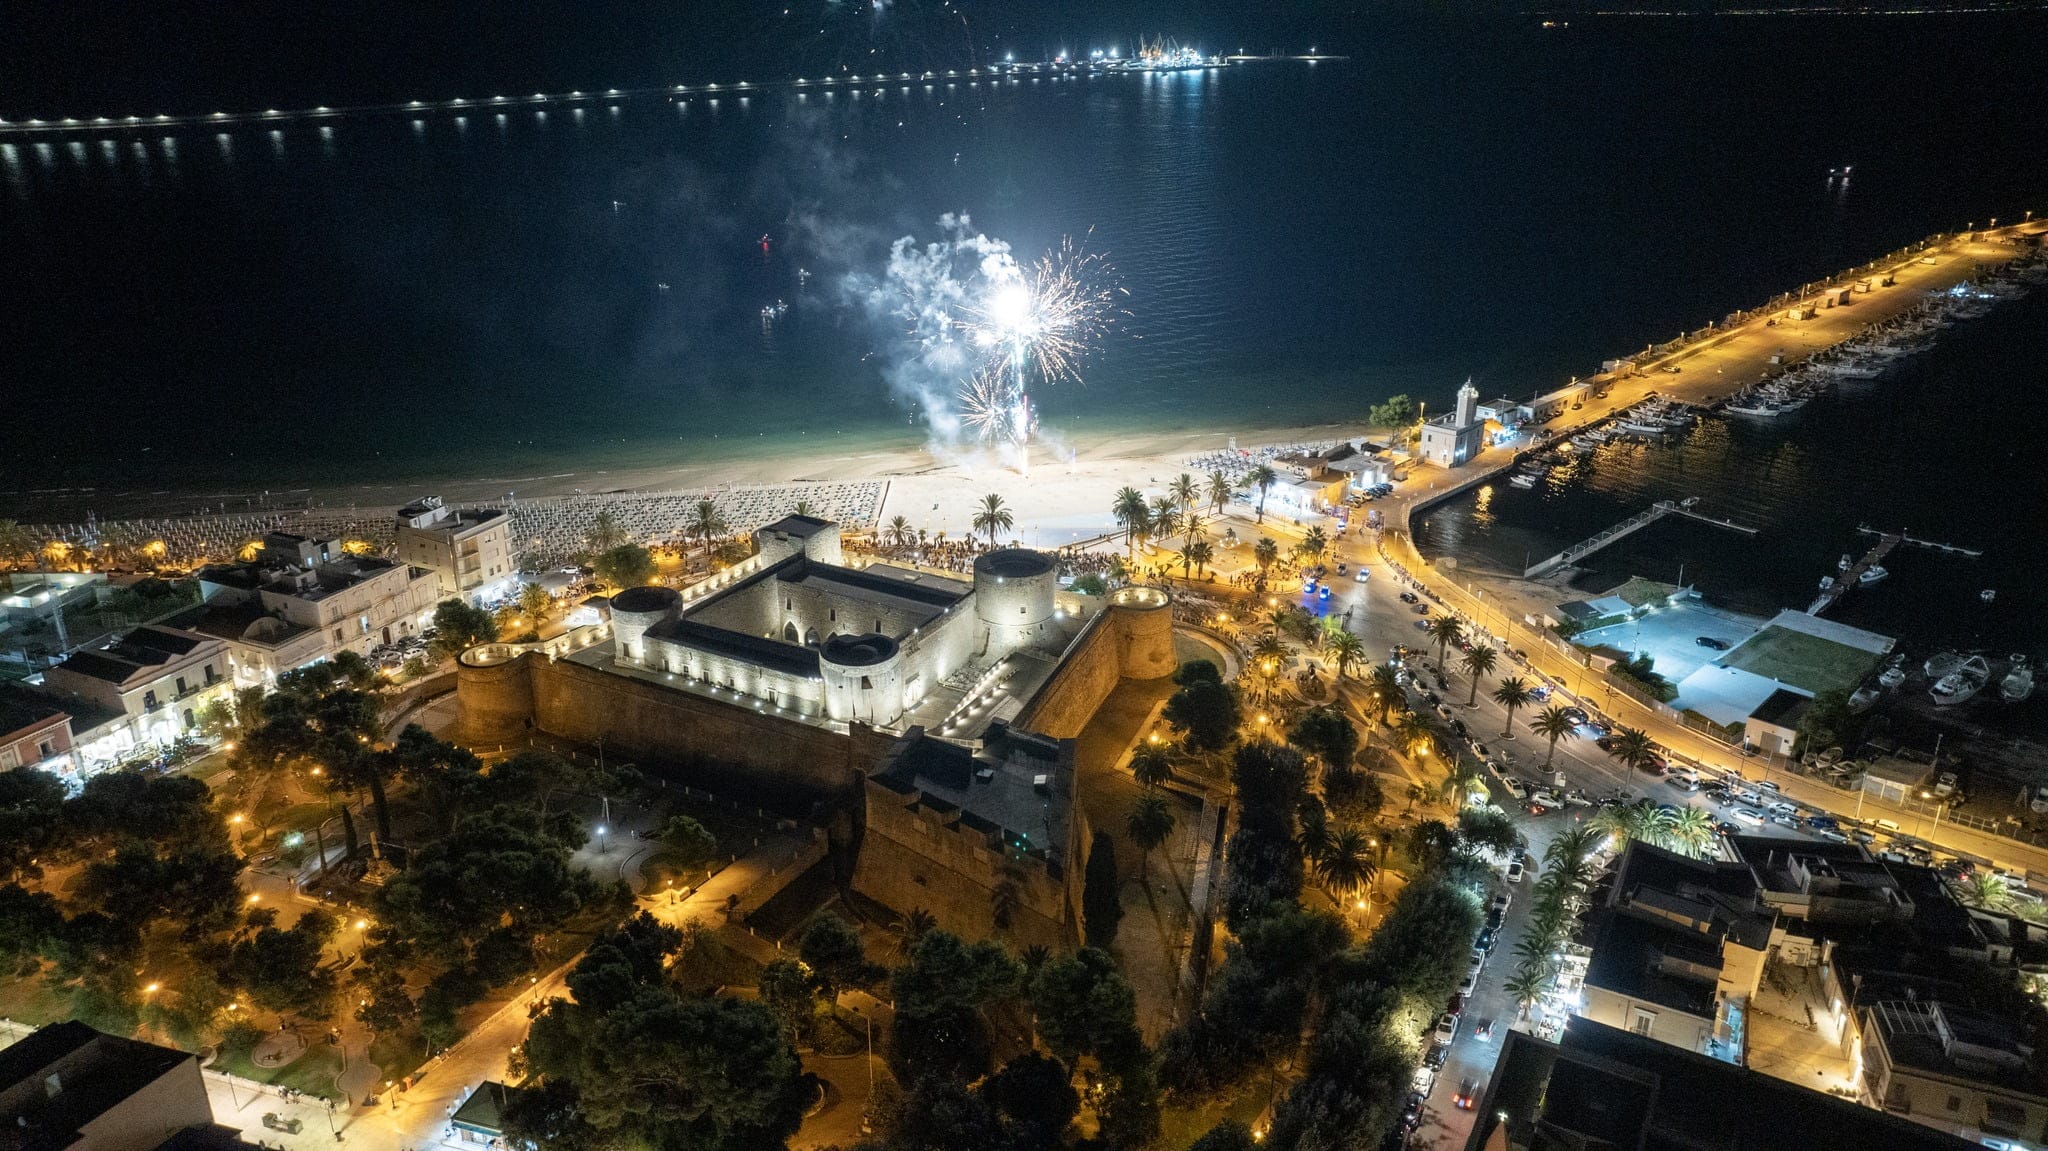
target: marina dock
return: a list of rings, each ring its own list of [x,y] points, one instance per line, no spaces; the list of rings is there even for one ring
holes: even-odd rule
[[[1525,569],[1523,579],[1536,578],[1593,553],[1669,515],[1678,515],[1749,535],[1755,535],[1759,529],[1724,518],[1716,518],[1694,510],[1697,497],[1690,497],[1682,501],[1659,501],[1646,510]]]
[[[1897,533],[1901,543],[1930,549],[1949,554],[1959,555],[1971,558],[1980,558],[1983,553],[1980,549],[1972,549],[1957,545],[1926,540],[1914,537],[1903,532]],[[1891,534],[1860,524],[1857,531],[1863,534],[1882,537]]]
[[[1807,609],[1807,614],[1817,616],[1835,604],[1852,588],[1858,586],[1863,574],[1881,563],[1882,559],[1906,538],[1903,532],[1891,533],[1878,533],[1880,538],[1862,557],[1837,575],[1834,583],[1824,588]]]

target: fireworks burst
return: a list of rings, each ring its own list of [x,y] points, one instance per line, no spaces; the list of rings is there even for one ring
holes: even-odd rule
[[[1099,253],[1084,252],[1069,236],[1057,248],[1027,267],[1007,260],[984,271],[991,282],[980,300],[965,306],[966,318],[958,322],[989,365],[1005,367],[1019,393],[1028,391],[1027,373],[1047,383],[1080,382],[1080,365],[1122,311],[1115,304],[1117,292],[1111,268]]]
[[[984,444],[1020,443],[1028,439],[1033,424],[1027,399],[1015,388],[1006,372],[985,367],[976,371],[960,388],[957,397],[961,405],[963,421]]]

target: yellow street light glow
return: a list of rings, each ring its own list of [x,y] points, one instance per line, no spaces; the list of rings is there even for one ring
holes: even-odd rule
[[[359,930],[366,928],[367,924],[367,919],[359,919],[354,923],[354,927]]]
[[[160,990],[161,986],[159,982],[149,982],[143,990],[147,994],[153,994]]]
[[[260,901],[260,894],[256,893],[251,893],[247,898],[246,903],[254,904]]]

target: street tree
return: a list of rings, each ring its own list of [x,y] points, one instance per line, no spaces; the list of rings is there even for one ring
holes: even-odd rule
[[[1476,705],[1476,695],[1484,677],[1492,671],[1497,662],[1497,654],[1495,650],[1485,645],[1477,645],[1463,654],[1460,662],[1463,669],[1471,681],[1468,696],[1468,707]]]
[[[266,1009],[314,1018],[326,1018],[337,986],[337,972],[323,964],[323,951],[338,929],[338,921],[323,909],[307,909],[288,931],[269,925],[261,926],[233,942],[222,972],[225,982],[248,993],[253,1001]]]
[[[1213,471],[1208,474],[1207,489],[1208,497],[1213,513],[1220,515],[1227,505],[1233,491],[1233,486],[1222,471]]]
[[[521,586],[517,602],[519,611],[532,622],[533,627],[536,631],[554,606],[553,596],[546,589],[537,583],[526,583]]]
[[[1531,724],[1532,730],[1546,739],[1548,746],[1543,769],[1548,770],[1553,763],[1557,744],[1562,739],[1577,738],[1577,726],[1565,706],[1553,705],[1544,709]]]
[[[636,544],[621,544],[598,555],[593,564],[593,571],[600,582],[615,589],[622,589],[645,585],[653,581],[657,571],[655,560],[647,548]]]
[[[800,938],[797,954],[808,967],[819,995],[827,1001],[836,1003],[839,992],[846,987],[864,985],[882,977],[883,971],[868,961],[859,933],[844,918],[827,913],[811,923]]]
[[[1278,473],[1270,466],[1262,463],[1251,469],[1246,478],[1247,484],[1257,490],[1259,495],[1257,510],[1256,522],[1263,524],[1263,514],[1267,496],[1270,490],[1278,481]]]
[[[1011,531],[1014,526],[1014,515],[1006,506],[1000,495],[991,493],[982,498],[970,524],[975,531],[987,533],[991,548],[997,544],[998,533]]]
[[[1322,766],[1325,778],[1348,774],[1359,741],[1357,729],[1345,715],[1335,707],[1325,705],[1307,709],[1286,732],[1287,743],[1315,758]]]
[[[1502,733],[1503,738],[1511,738],[1513,719],[1516,712],[1534,700],[1535,696],[1529,684],[1518,675],[1501,680],[1491,694],[1492,698],[1504,708],[1506,719]]]
[[[498,630],[493,614],[459,599],[448,599],[437,604],[433,616],[433,626],[436,632],[429,649],[439,658],[451,658],[474,646],[498,640]]]
[[[1463,637],[1464,629],[1462,623],[1454,616],[1447,614],[1440,614],[1429,620],[1425,635],[1439,647],[1438,667],[1442,667],[1445,662],[1448,646],[1458,642]]]
[[[731,529],[713,500],[699,500],[693,509],[687,529],[688,533],[694,536],[708,549],[712,540],[725,536]]]
[[[1365,661],[1366,651],[1363,641],[1355,634],[1339,626],[1331,630],[1324,644],[1325,657],[1335,664],[1339,680],[1344,679],[1352,668]]]
[[[1213,680],[1203,679],[1183,684],[1168,700],[1162,713],[1174,730],[1182,734],[1189,747],[1199,751],[1215,751],[1227,746],[1236,733],[1240,720],[1238,703],[1234,692],[1227,686]]]
[[[1176,819],[1164,796],[1153,792],[1140,797],[1126,817],[1126,829],[1128,836],[1141,853],[1140,877],[1145,875],[1145,865],[1151,851],[1163,845],[1171,835],[1176,825]]]
[[[1151,528],[1150,508],[1143,494],[1135,488],[1127,486],[1118,490],[1113,501],[1112,514],[1125,531],[1129,552],[1134,556],[1138,537],[1147,533]]]

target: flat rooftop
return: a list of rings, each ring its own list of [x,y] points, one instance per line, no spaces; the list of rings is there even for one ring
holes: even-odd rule
[[[957,812],[961,824],[1003,842],[1005,846],[1059,863],[1064,850],[1073,768],[1071,755],[1064,753],[1060,742],[999,726],[977,749],[914,730],[904,737],[873,781],[900,794],[921,793],[925,807],[945,813]]]

